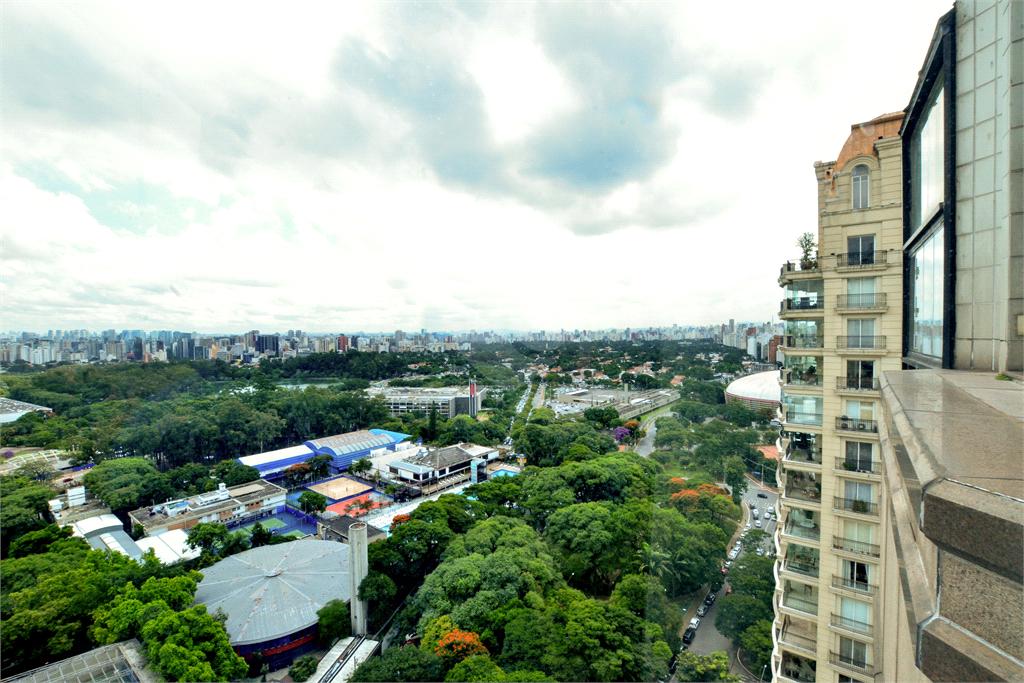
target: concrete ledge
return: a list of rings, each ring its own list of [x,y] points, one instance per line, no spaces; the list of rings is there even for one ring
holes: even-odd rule
[[[964,632],[942,619],[935,619],[922,629],[920,648],[921,669],[934,683],[968,681],[1024,681],[1024,667],[988,645]]]

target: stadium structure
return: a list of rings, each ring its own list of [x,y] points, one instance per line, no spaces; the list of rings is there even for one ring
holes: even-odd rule
[[[726,402],[738,402],[750,409],[755,411],[768,406],[776,415],[781,407],[781,390],[779,384],[779,372],[776,370],[748,375],[735,380],[728,385],[725,391]]]
[[[238,458],[241,464],[254,467],[258,470],[262,479],[271,480],[282,478],[286,469],[291,466],[303,462],[316,455],[329,455],[332,459],[330,466],[332,474],[338,474],[347,470],[352,463],[362,458],[368,458],[394,449],[410,435],[379,429],[363,430],[306,441],[301,445]]]

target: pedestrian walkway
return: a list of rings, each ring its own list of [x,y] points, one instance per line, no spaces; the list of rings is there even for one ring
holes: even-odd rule
[[[384,531],[390,535],[389,529],[395,517],[404,514],[409,514],[425,501],[436,500],[443,494],[458,494],[472,483],[468,481],[463,484],[402,505],[390,506],[380,512],[361,516],[360,520]]]

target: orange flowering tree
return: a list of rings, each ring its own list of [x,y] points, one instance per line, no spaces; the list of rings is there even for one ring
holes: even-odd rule
[[[706,494],[712,497],[722,495],[728,496],[729,494],[724,488],[710,484],[705,483],[697,487],[695,491],[699,494]]]
[[[676,477],[668,480],[669,485],[676,490],[678,490],[686,488],[687,480],[683,478]]]
[[[398,526],[409,521],[412,517],[408,514],[401,514],[394,517],[392,523],[389,528],[389,531],[393,532]]]
[[[683,514],[690,514],[697,511],[699,504],[699,495],[696,491],[683,489],[677,492],[670,497],[670,504]]]
[[[467,658],[476,655],[488,655],[490,651],[481,643],[479,635],[474,632],[470,632],[458,630],[453,630],[441,638],[435,650],[436,654],[444,660],[446,666],[450,668]]]

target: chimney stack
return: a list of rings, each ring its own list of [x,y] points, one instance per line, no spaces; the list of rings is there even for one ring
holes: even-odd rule
[[[368,607],[366,602],[358,599],[358,589],[368,572],[368,557],[367,524],[360,522],[351,525],[349,529],[350,569],[350,608],[351,628],[353,636],[367,635],[367,617]]]

